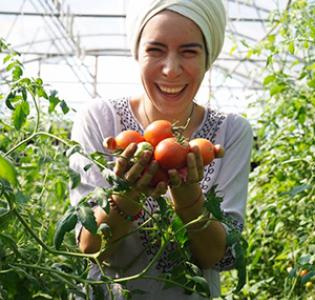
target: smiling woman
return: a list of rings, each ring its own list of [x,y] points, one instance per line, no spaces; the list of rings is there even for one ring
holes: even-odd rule
[[[235,259],[231,247],[227,245],[226,236],[231,229],[240,232],[243,226],[247,194],[249,163],[252,141],[252,132],[248,122],[240,116],[231,114],[226,115],[195,103],[194,98],[205,74],[220,53],[224,41],[225,21],[225,12],[221,0],[168,0],[131,1],[134,10],[127,16],[130,45],[133,54],[138,63],[144,92],[140,95],[97,101],[86,106],[78,116],[73,127],[72,138],[81,144],[86,152],[106,152],[101,141],[110,136],[116,136],[124,130],[134,130],[143,133],[153,121],[160,120],[175,122],[183,128],[179,146],[188,145],[188,141],[195,138],[203,138],[213,143],[222,145],[225,150],[224,158],[214,160],[204,167],[199,147],[190,147],[186,158],[187,170],[168,169],[169,183],[160,182],[154,188],[150,188],[151,179],[164,167],[153,158],[153,151],[144,151],[141,157],[134,158],[137,148],[136,144],[130,144],[114,162],[113,174],[128,182],[129,188],[122,194],[113,194],[109,204],[116,209],[104,210],[99,205],[93,205],[98,226],[105,222],[111,229],[113,235],[104,234],[110,244],[101,257],[108,263],[102,270],[98,264],[93,264],[90,274],[91,278],[100,278],[101,274],[118,278],[136,274],[145,269],[147,278],[134,278],[123,285],[118,284],[104,285],[102,292],[107,300],[113,294],[115,299],[123,299],[125,288],[129,290],[140,290],[145,294],[137,295],[137,299],[199,299],[203,295],[185,293],[185,288],[190,288],[179,284],[164,290],[162,279],[187,262],[171,256],[180,245],[175,242],[159,249],[164,242],[163,238],[157,242],[145,226],[152,216],[162,214],[161,208],[156,200],[159,195],[166,195],[170,200],[173,217],[163,222],[168,224],[174,216],[187,226],[188,243],[184,247],[192,261],[200,268],[206,288],[212,297],[220,295],[220,271],[234,267]],[[85,166],[90,163],[78,154],[71,157],[71,167],[81,174],[81,186],[71,191],[72,204],[76,205],[85,196],[99,186],[111,189],[111,184],[96,167],[86,171]],[[222,208],[231,221],[229,227],[216,220],[207,223],[187,225],[204,215],[205,198],[215,185],[217,193],[223,197]],[[78,225],[78,240],[81,251],[89,253],[99,251],[101,246],[101,238],[93,234],[83,227]],[[175,151],[173,157],[177,158],[178,152]]]
[[[149,20],[143,30],[141,36],[137,55],[140,68],[141,78],[145,93],[141,99],[133,99],[132,105],[140,122],[146,126],[146,121],[142,116],[145,111],[151,121],[161,119],[166,119],[173,122],[178,121],[180,125],[185,125],[194,105],[192,100],[197,92],[199,88],[206,71],[206,53],[204,44],[202,34],[198,26],[191,20],[177,13],[170,11],[163,11]],[[203,116],[200,110],[196,111],[191,119],[195,124],[200,123]],[[174,28],[171,32],[168,28]]]

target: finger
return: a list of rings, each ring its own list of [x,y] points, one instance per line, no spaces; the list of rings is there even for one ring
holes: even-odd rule
[[[136,163],[132,165],[125,175],[125,178],[128,182],[133,183],[140,177],[143,171],[148,164],[152,156],[152,152],[150,151],[144,151],[143,155],[138,159]]]
[[[161,181],[162,182],[159,182],[151,194],[152,199],[153,198],[157,198],[160,197],[160,196],[165,194],[167,191],[167,184],[165,182]]]
[[[195,146],[191,149],[195,156],[196,166],[198,173],[198,181],[201,181],[203,179],[204,171],[204,167],[203,158],[200,151],[199,147]]]
[[[169,185],[172,187],[179,187],[181,185],[182,181],[180,176],[176,169],[172,169],[168,171],[169,179]]]
[[[199,181],[199,177],[196,160],[195,155],[194,153],[190,152],[187,156],[187,183],[194,183]]]
[[[114,168],[114,172],[117,176],[122,177],[123,177],[123,174],[129,169],[130,165],[130,160],[133,156],[137,148],[136,144],[134,143],[130,143],[126,148],[116,160]]]
[[[140,190],[141,189],[149,185],[154,176],[158,170],[159,166],[157,161],[153,160],[150,164],[146,171],[143,174],[137,182],[137,186]]]

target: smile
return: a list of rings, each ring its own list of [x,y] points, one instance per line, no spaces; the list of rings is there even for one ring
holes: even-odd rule
[[[170,87],[162,86],[158,86],[160,90],[164,93],[171,94],[177,94],[181,92],[183,89],[184,91],[185,86],[179,87]]]

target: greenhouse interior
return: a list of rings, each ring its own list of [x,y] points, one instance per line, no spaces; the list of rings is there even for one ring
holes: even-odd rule
[[[223,208],[225,199],[213,189],[204,194],[208,214],[225,224],[227,244],[235,261],[233,266],[216,272],[221,278],[221,291],[219,296],[213,290],[204,269],[193,260],[187,245],[191,242],[188,226],[166,196],[161,195],[155,203],[164,214],[149,214],[151,222],[144,222],[135,231],[142,231],[154,241],[147,251],[152,251],[152,261],[136,274],[126,272],[126,277],[109,276],[104,270],[97,279],[90,277],[91,264],[106,269],[101,250],[87,254],[79,249],[78,224],[95,236],[102,237],[99,242],[105,250],[113,232],[106,223],[97,224],[90,201],[96,199],[109,216],[109,208],[125,214],[110,197],[117,191],[131,192],[128,180],[110,177],[111,189],[96,187],[92,194],[85,195],[77,207],[71,205],[71,190],[87,183],[68,165],[74,155],[82,155],[91,162],[83,167],[86,173],[98,166],[103,173],[113,165],[107,155],[99,152],[84,154],[78,143],[71,139],[72,125],[78,114],[93,102],[126,97],[144,92],[137,61],[131,54],[127,33],[126,17],[135,0],[0,0],[0,266],[0,299],[108,299],[118,285],[122,299],[153,299],[132,282],[158,282],[161,288],[161,298],[174,299],[170,291],[180,289],[184,299],[218,299],[225,300],[244,299],[315,300],[315,98],[315,0],[222,0],[226,14],[226,25],[224,43],[220,54],[203,78],[194,100],[199,104],[219,112],[224,116],[238,116],[248,121],[252,134],[252,147],[249,151],[249,172],[245,194],[247,198],[243,230],[226,230],[233,223]],[[163,261],[164,251],[174,243],[180,245],[173,254],[184,262],[154,279],[151,273],[154,263]],[[228,140],[224,148],[214,148],[213,160],[227,158],[232,177],[247,152],[242,140],[235,150],[235,159],[229,156]],[[105,148],[117,150],[111,157],[121,158],[116,139],[114,147],[107,141]],[[180,174],[182,186],[188,183],[187,175]],[[241,184],[241,175],[234,184]],[[209,172],[215,170],[211,162]],[[188,6],[195,2],[186,0]],[[171,183],[167,188],[172,193]],[[166,216],[173,221],[165,221]]]

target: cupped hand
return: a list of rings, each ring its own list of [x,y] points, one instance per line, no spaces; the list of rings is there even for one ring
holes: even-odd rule
[[[200,181],[203,179],[204,173],[204,168],[202,156],[198,147],[193,147],[187,156],[187,167],[183,170],[178,170],[172,169],[168,171],[170,181],[169,188],[174,202],[180,204],[184,204],[190,202],[201,193]]]
[[[125,196],[130,197],[134,200],[137,201],[140,195],[144,194],[147,196],[158,197],[166,192],[167,186],[165,182],[160,182],[156,187],[152,188],[149,184],[158,170],[159,166],[155,160],[152,160],[152,151],[147,150],[142,153],[139,157],[135,158],[134,155],[137,149],[137,145],[135,143],[131,143],[121,154],[116,160],[114,168],[114,173],[118,176],[126,180],[131,187],[130,191],[126,192]]]

